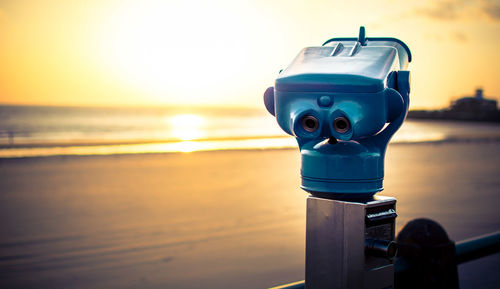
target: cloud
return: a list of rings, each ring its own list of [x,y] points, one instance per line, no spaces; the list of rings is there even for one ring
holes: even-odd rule
[[[459,18],[462,5],[463,5],[463,1],[435,1],[432,6],[426,7],[418,7],[414,9],[414,13],[418,15],[424,16],[429,18],[443,20],[453,20]]]
[[[495,22],[500,21],[500,2],[497,0],[482,0],[478,1],[460,0],[443,0],[431,2],[428,6],[421,6],[413,9],[413,14],[436,20],[446,21],[463,20],[478,20],[478,19],[494,21]]]
[[[500,3],[499,1],[491,0],[482,0],[481,3],[481,9],[484,15],[490,19],[491,20],[496,21],[500,21]]]
[[[448,33],[446,33],[442,31],[434,31],[432,32],[428,32],[424,34],[425,39],[437,42],[445,42],[454,41],[460,43],[465,43],[469,41],[469,37],[464,33],[461,31],[451,31]]]

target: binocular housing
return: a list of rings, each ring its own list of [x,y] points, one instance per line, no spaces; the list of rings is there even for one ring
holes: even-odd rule
[[[411,59],[409,48],[400,40],[393,38],[366,38],[362,26],[358,38],[332,38],[319,47],[310,47],[303,49],[291,64],[279,74],[274,86],[267,89],[264,95],[264,102],[268,111],[275,116],[280,127],[287,133],[296,137],[302,156],[302,188],[311,193],[345,195],[349,197],[359,197],[370,196],[383,189],[382,182],[384,174],[384,159],[386,147],[390,139],[403,122],[409,109],[410,75],[406,69]]]

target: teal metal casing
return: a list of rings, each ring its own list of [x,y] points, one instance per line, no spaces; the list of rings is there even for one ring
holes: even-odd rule
[[[404,43],[394,38],[367,38],[361,26],[359,38],[334,38],[327,41],[323,46],[304,48],[286,69],[281,72],[275,82],[274,88],[269,88],[264,95],[264,102],[269,112],[275,116],[280,127],[287,133],[296,137],[302,155],[302,189],[312,193],[323,193],[359,197],[371,196],[383,189],[384,160],[387,144],[392,136],[402,124],[408,111],[410,86],[410,73],[406,70],[411,58],[410,51]]]

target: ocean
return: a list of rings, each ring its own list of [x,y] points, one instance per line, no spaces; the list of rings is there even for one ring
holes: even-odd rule
[[[296,147],[295,139],[287,135],[279,128],[274,118],[263,109],[250,109],[174,107],[150,107],[128,108],[24,106],[0,106],[0,158],[28,157],[62,155],[102,155],[148,153],[183,152],[221,150],[248,149],[289,148]],[[500,124],[465,122],[421,121],[407,120],[393,138],[392,143],[454,142],[467,141],[500,141]]]

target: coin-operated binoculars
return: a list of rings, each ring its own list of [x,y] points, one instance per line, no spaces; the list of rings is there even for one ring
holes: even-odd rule
[[[383,189],[384,161],[387,143],[403,122],[409,109],[410,75],[406,69],[411,59],[410,49],[401,41],[394,38],[366,38],[364,27],[360,27],[359,38],[332,38],[319,47],[310,47],[303,49],[291,64],[279,74],[274,87],[268,88],[264,95],[264,102],[268,111],[275,116],[280,127],[287,133],[296,137],[302,157],[302,188],[311,194],[307,201],[306,258],[306,288],[387,288],[393,286],[393,265],[392,258],[396,252],[394,241],[395,225],[395,198],[373,196]]]

